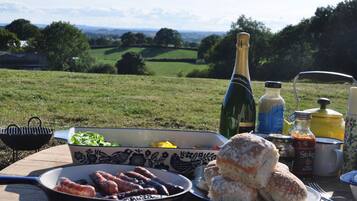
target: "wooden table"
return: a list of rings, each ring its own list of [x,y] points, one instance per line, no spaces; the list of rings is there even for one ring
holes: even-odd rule
[[[48,170],[59,166],[68,165],[72,163],[69,149],[67,145],[62,145],[50,148],[29,156],[9,166],[1,171],[0,170],[0,175],[37,176]],[[12,185],[0,186],[0,201],[47,201],[45,194],[37,187],[29,185],[17,185]],[[319,178],[318,180],[321,187],[332,194],[333,194],[334,200],[353,200],[351,192],[348,185],[341,184],[337,178]],[[186,200],[195,200],[194,198],[190,197]]]

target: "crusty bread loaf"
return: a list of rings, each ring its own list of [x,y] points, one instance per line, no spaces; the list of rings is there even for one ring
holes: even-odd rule
[[[259,194],[267,201],[305,201],[307,197],[307,190],[303,182],[290,172],[282,165],[277,165],[269,180],[268,185],[264,188],[259,190]]]
[[[221,148],[217,156],[217,165],[222,176],[234,180],[239,181],[253,188],[262,188],[266,186],[273,171],[278,161],[279,156],[278,151],[273,143],[270,142],[261,137],[251,134],[246,133],[244,134],[238,134],[234,136],[225,144]]]
[[[211,161],[206,167],[204,170],[204,179],[209,189],[211,185],[211,182],[212,178],[219,175],[219,169],[216,165],[216,161]]]
[[[257,198],[257,190],[256,190],[236,181],[231,181],[226,179],[221,176],[217,176],[212,178],[212,184],[209,191],[209,195],[208,195],[211,199],[213,201],[255,201]]]
[[[275,167],[274,170],[275,171],[289,171],[289,167],[286,165],[280,162],[278,162]]]

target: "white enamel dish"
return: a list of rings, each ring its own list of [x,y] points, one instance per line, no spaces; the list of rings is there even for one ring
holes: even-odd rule
[[[53,134],[56,138],[66,140],[69,146],[72,158],[74,164],[95,164],[100,163],[117,164],[141,166],[160,169],[164,169],[191,177],[196,167],[206,164],[215,159],[218,152],[217,147],[222,145],[228,140],[223,136],[214,132],[200,131],[190,131],[174,130],[152,129],[122,128],[82,128],[74,127],[67,130],[57,131]],[[77,132],[84,132],[89,131],[103,135],[106,141],[119,143],[122,146],[110,147],[88,146],[70,144],[70,138]],[[175,149],[163,148],[154,148],[150,146],[153,142],[170,141],[179,147]]]

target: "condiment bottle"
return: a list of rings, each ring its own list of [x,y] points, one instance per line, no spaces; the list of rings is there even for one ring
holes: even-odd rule
[[[296,175],[300,177],[311,177],[313,174],[313,165],[315,148],[316,140],[315,135],[311,132],[310,127],[311,113],[300,111],[295,111],[295,121],[294,126],[290,133],[293,140],[293,145],[295,153],[292,172]]]
[[[346,118],[345,131],[344,145],[343,149],[344,163],[342,170],[342,172],[348,172],[357,169],[357,87],[351,87],[350,90],[349,98],[348,103],[348,110]]]
[[[284,99],[280,96],[280,90],[282,85],[281,82],[267,81],[265,84],[265,94],[260,98],[259,102],[258,125],[258,133],[264,134],[277,133],[282,133],[284,120],[284,115],[283,117],[285,107],[285,103]]]

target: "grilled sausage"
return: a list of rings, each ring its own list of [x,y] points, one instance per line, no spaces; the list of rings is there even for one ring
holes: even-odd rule
[[[123,180],[108,173],[103,171],[96,171],[100,174],[106,179],[112,181],[116,183],[118,187],[118,192],[122,192],[131,191],[137,189],[143,189],[143,187],[139,185],[132,182],[130,182]]]
[[[145,168],[139,166],[135,168],[134,171],[154,181],[155,181],[160,184],[165,186],[169,192],[170,195],[176,194],[184,191],[183,187],[182,186],[174,185],[175,184],[165,182],[160,179],[155,175],[151,172]]]
[[[127,176],[121,172],[120,171],[117,175],[117,177],[123,180],[137,184],[140,182],[136,179],[131,177],[129,177]]]
[[[156,189],[160,195],[169,195],[169,193],[166,187],[163,185],[142,175],[138,173],[133,171],[131,171],[124,173],[126,176],[131,177],[143,182],[145,184],[142,186],[147,187],[152,187]]]
[[[96,196],[96,192],[94,187],[90,185],[81,185],[74,182],[67,178],[63,177],[61,177],[59,182],[57,186],[56,185],[55,190],[73,195],[79,196],[90,197],[94,197]]]
[[[94,173],[90,175],[90,176],[95,184],[99,187],[104,194],[109,195],[117,194],[119,192],[118,189],[118,185],[113,181],[105,179],[98,171]]]
[[[119,200],[127,197],[142,195],[157,195],[158,193],[156,189],[154,188],[145,188],[143,189],[137,189],[132,191],[124,192],[117,194],[117,196]]]

